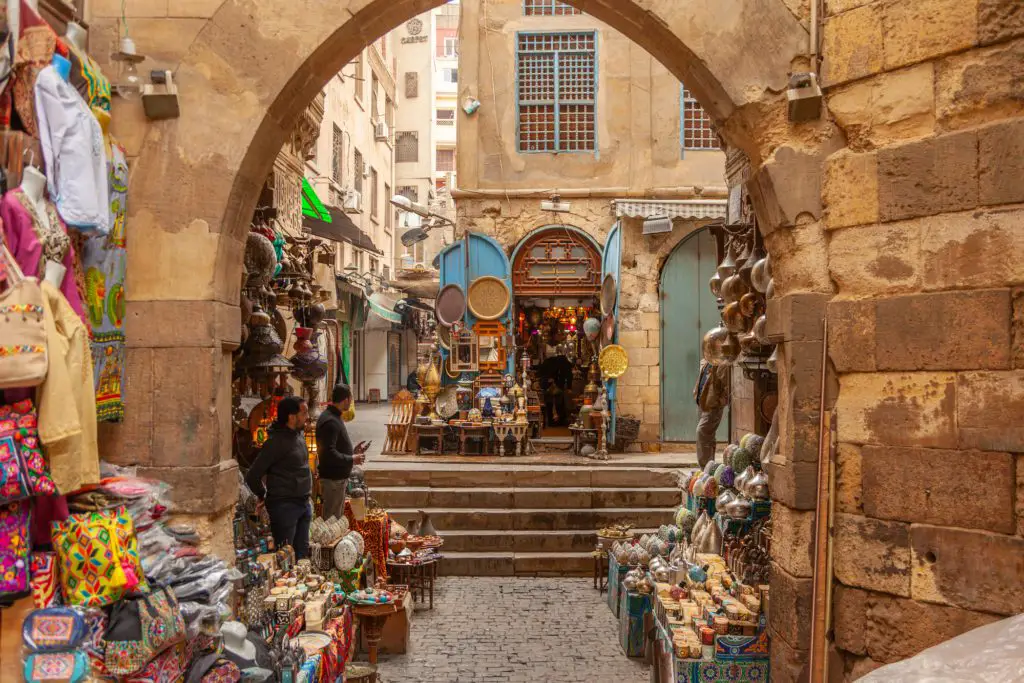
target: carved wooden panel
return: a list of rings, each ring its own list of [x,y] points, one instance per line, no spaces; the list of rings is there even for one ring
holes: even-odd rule
[[[517,296],[534,294],[551,295],[595,295],[600,286],[601,267],[599,254],[589,242],[579,235],[568,230],[546,230],[529,240],[518,250],[513,267],[513,290]]]

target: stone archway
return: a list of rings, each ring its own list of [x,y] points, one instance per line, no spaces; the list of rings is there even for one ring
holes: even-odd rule
[[[633,39],[682,79],[715,119],[726,142],[745,151],[753,166],[747,184],[774,263],[777,297],[770,302],[772,333],[783,344],[780,363],[781,458],[771,466],[776,519],[772,589],[773,679],[795,680],[807,660],[811,583],[810,545],[818,453],[822,318],[830,319],[828,402],[837,410],[840,442],[836,537],[836,641],[847,677],[905,656],[1001,614],[1024,611],[1020,574],[1023,485],[1005,486],[1020,476],[1024,434],[1008,428],[1024,405],[1024,363],[1020,351],[1021,221],[1024,180],[1019,82],[1024,62],[1024,22],[1014,3],[991,1],[848,0],[824,3],[821,80],[827,96],[821,122],[790,124],[783,95],[789,73],[809,68],[809,0],[567,0]],[[331,74],[380,34],[443,0],[266,0],[178,3],[140,3],[162,67],[174,70],[183,116],[148,126],[134,163],[129,203],[132,249],[128,277],[127,422],[104,433],[106,457],[175,484],[177,509],[208,519],[214,544],[227,549],[236,473],[230,454],[230,355],[238,339],[238,296],[244,232],[267,171],[303,108]],[[94,17],[97,30],[117,26],[113,17]],[[981,553],[986,557],[984,570],[963,562]],[[979,587],[1002,586],[999,598]]]

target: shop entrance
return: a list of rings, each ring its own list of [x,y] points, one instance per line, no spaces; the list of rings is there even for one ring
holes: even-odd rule
[[[514,250],[512,256],[513,291],[515,296],[514,332],[519,353],[516,362],[517,377],[528,376],[528,403],[531,407],[530,418],[537,437],[554,443],[571,440],[570,427],[577,419],[580,409],[596,400],[599,376],[597,368],[597,346],[586,338],[583,327],[598,325],[598,302],[601,274],[601,249],[588,234],[570,226],[556,225],[538,229],[525,238]]]
[[[700,369],[702,339],[705,334],[719,323],[720,317],[715,298],[708,289],[707,283],[716,270],[718,262],[715,237],[706,227],[688,236],[670,254],[662,270],[660,282],[662,339],[671,339],[673,343],[661,345],[662,437],[664,441],[694,442],[699,411],[691,394]],[[717,441],[728,441],[728,412],[718,428]]]

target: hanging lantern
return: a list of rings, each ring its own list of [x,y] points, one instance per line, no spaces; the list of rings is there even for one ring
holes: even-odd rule
[[[732,364],[737,359],[740,350],[738,342],[728,329],[721,325],[707,332],[702,343],[702,352],[705,360],[715,366]]]
[[[717,267],[717,273],[723,280],[736,273],[737,265],[734,259],[732,251],[732,246],[730,245],[727,249],[725,258],[723,260]]]
[[[708,284],[711,292],[716,298],[720,298],[722,283],[722,279],[718,272],[716,271],[709,280]]]
[[[767,369],[771,372],[777,374],[778,370],[778,345],[776,345],[773,350],[766,362]]]

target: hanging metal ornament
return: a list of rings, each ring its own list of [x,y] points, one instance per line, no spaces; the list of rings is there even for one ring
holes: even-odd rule
[[[713,275],[708,282],[709,288],[712,294],[717,298],[721,297],[720,296],[722,284],[722,279],[716,271]]]
[[[749,284],[744,280],[742,276],[737,273],[725,279],[722,284],[721,297],[726,303],[738,302],[742,297],[750,291]]]
[[[746,331],[747,322],[742,312],[740,303],[736,302],[726,304],[722,312],[722,319],[727,329],[733,333],[740,333]]]
[[[750,275],[750,281],[753,288],[760,293],[765,293],[771,278],[769,273],[770,261],[768,256],[765,256],[753,264]]]
[[[726,327],[720,325],[707,333],[704,337],[702,343],[702,353],[705,360],[715,366],[733,364],[737,358],[740,350],[738,342]]]
[[[766,315],[762,314],[755,321],[752,327],[752,333],[762,345],[767,345],[769,341],[766,335],[766,324],[767,320]]]
[[[726,251],[726,255],[722,262],[717,267],[717,274],[723,281],[727,278],[735,274],[737,267],[736,261],[734,260],[731,243]]]
[[[774,278],[771,278],[766,288],[765,295],[766,299],[774,298],[775,293]]]
[[[778,372],[778,344],[773,349],[772,353],[769,357],[766,362],[767,369],[771,372],[777,374]]]

